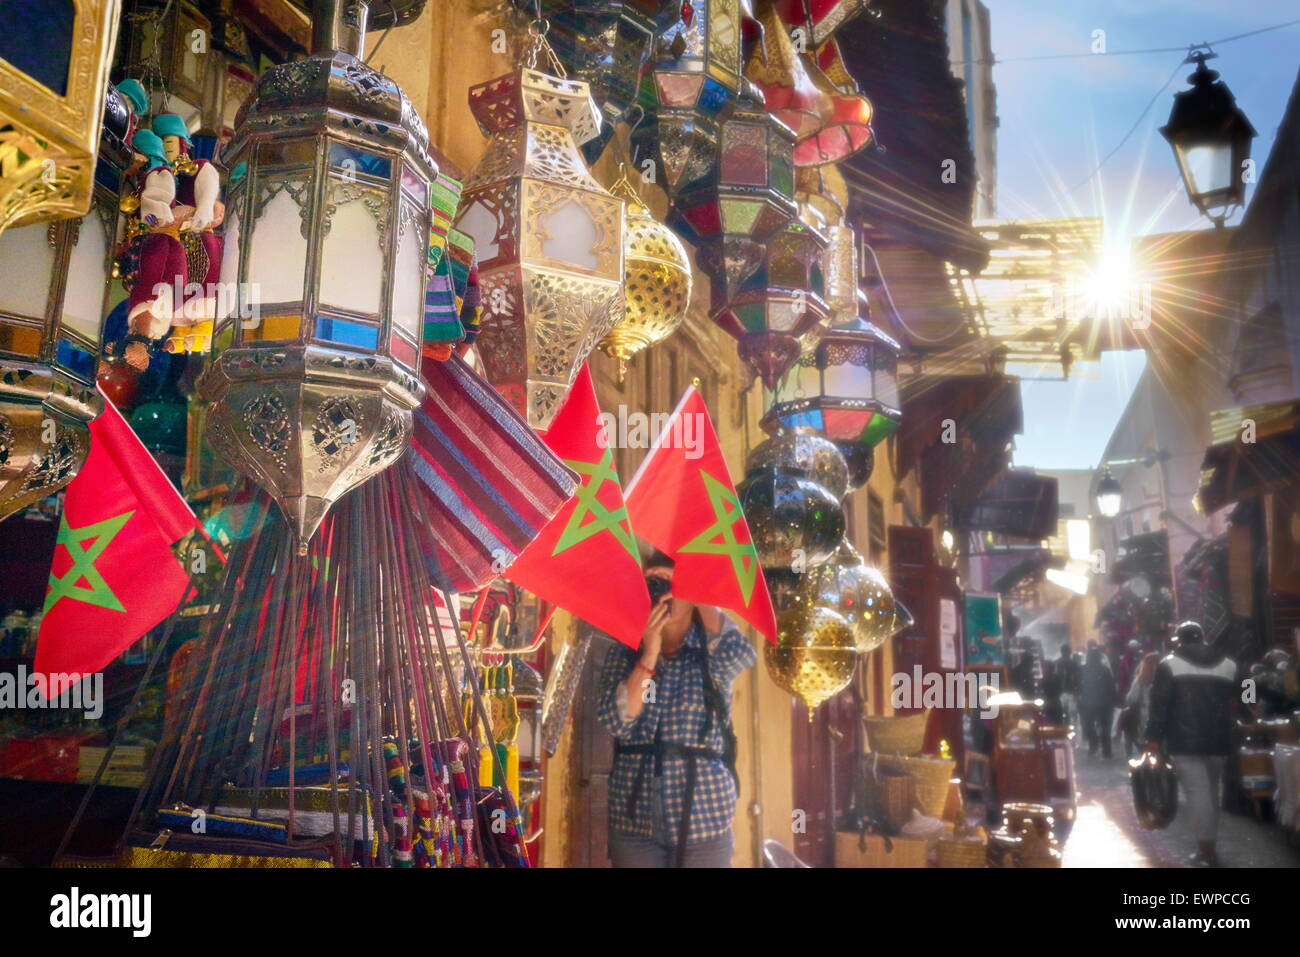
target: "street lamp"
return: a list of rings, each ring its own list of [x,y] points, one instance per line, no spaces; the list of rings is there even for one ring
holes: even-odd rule
[[[1249,159],[1251,142],[1256,132],[1236,103],[1235,98],[1217,72],[1206,68],[1205,61],[1218,55],[1206,49],[1190,53],[1186,61],[1198,65],[1189,79],[1192,88],[1175,94],[1169,121],[1160,131],[1173,149],[1191,202],[1218,227],[1222,227],[1227,215],[1236,207],[1244,205],[1245,193],[1243,170]]]
[[[1122,486],[1113,476],[1107,466],[1104,470],[1097,488],[1096,499],[1099,512],[1106,518],[1113,518],[1119,514],[1122,501]]]

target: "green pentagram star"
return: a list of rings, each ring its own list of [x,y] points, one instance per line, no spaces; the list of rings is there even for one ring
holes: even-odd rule
[[[741,543],[736,539],[735,526],[737,522],[744,522],[744,514],[737,496],[722,483],[701,469],[699,474],[705,485],[717,521],[679,549],[680,553],[716,554],[729,556],[745,604],[748,605],[755,584],[758,562],[756,549],[752,542]],[[713,541],[720,536],[723,541]]]
[[[639,556],[632,537],[628,513],[625,504],[612,511],[599,501],[598,496],[605,483],[610,482],[619,487],[618,477],[613,467],[612,449],[606,448],[599,461],[564,460],[568,466],[584,477],[576,492],[577,503],[552,553],[553,557],[603,531],[608,531],[639,565]]]
[[[75,530],[68,525],[66,514],[62,517],[56,543],[66,548],[73,562],[72,566],[60,577],[51,572],[43,613],[48,613],[61,597],[117,611],[126,611],[95,566],[96,561],[134,514],[134,510]],[[84,548],[84,542],[93,541],[89,548]],[[87,586],[78,584],[84,579]]]

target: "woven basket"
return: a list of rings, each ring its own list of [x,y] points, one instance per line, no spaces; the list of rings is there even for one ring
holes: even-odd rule
[[[882,754],[919,755],[923,749],[930,708],[917,714],[900,717],[865,716],[863,719],[871,751]]]
[[[987,856],[987,846],[985,842],[977,840],[940,840],[937,845],[937,854],[938,866],[942,868],[984,868],[988,867]]]
[[[942,818],[949,791],[949,784],[956,761],[930,757],[917,757],[898,755],[880,755],[879,762],[881,771],[891,770],[900,771],[912,776],[916,803],[927,817]]]
[[[915,800],[914,778],[891,769],[881,769],[879,773],[873,774],[868,763],[867,777],[864,783],[869,807],[877,818],[887,825],[891,833],[897,833],[901,827],[909,821]]]
[[[923,868],[928,866],[929,849],[935,842],[928,840],[897,837],[889,838],[887,851],[887,839],[882,836],[849,832],[836,832],[835,864],[836,868]]]

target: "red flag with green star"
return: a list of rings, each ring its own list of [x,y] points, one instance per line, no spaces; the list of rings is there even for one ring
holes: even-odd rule
[[[170,546],[198,524],[195,516],[112,403],[106,400],[104,411],[90,424],[91,448],[82,469],[67,487],[38,639],[33,671],[46,696],[55,696],[71,684],[70,675],[84,676],[101,670],[176,608],[190,580]]]
[[[589,370],[584,363],[563,404],[543,438],[550,448],[582,480],[574,496],[502,574],[518,585],[582,619],[633,648],[638,646],[649,612],[649,598],[620,483]]]
[[[720,606],[737,614],[770,640],[775,642],[776,626],[771,600],[745,518],[702,395],[691,385],[626,489],[627,506],[637,533],[675,561],[672,593],[687,601]]]

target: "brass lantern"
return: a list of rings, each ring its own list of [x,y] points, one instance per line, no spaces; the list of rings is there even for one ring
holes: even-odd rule
[[[720,126],[736,103],[741,87],[743,8],[741,0],[683,0],[679,20],[659,35],[649,68],[644,71],[637,101],[645,116],[631,131],[639,156],[656,160],[658,184],[674,199],[681,190],[706,176],[718,160]]]
[[[113,245],[118,215],[118,190],[121,174],[131,158],[123,139],[130,121],[125,99],[116,89],[108,89],[103,101],[99,152],[91,210],[81,218],[13,227],[0,233],[0,375],[0,518],[59,490],[77,474],[89,450],[88,425],[102,409],[103,399],[94,386],[101,348],[103,318],[108,310]]]
[[[803,584],[809,602],[834,609],[849,623],[853,631],[857,652],[867,654],[880,647],[900,626],[897,604],[887,580],[878,569],[867,564],[851,544],[845,541],[830,560],[806,571]]]
[[[91,204],[93,172],[99,147],[101,123],[120,10],[120,0],[67,0],[59,4],[44,4],[38,17],[27,4],[0,4],[0,233],[10,226],[38,223],[86,213]]]
[[[829,492],[838,502],[848,491],[848,467],[842,454],[835,444],[814,430],[803,427],[791,429],[783,429],[754,448],[747,459],[747,469],[764,468],[777,466],[798,469]]]
[[[628,359],[649,346],[665,339],[681,325],[689,307],[692,285],[691,263],[685,247],[671,229],[653,217],[624,175],[611,188],[612,193],[626,201],[624,240],[624,316],[600,342],[600,349],[618,362],[620,381],[625,374]]]
[[[591,350],[623,316],[623,253],[624,203],[592,178],[578,147],[597,133],[601,120],[586,84],[525,67],[470,89],[470,105],[482,131],[491,137],[483,157],[466,182],[455,225],[475,240],[483,305],[482,329],[477,345],[488,380],[540,431],[548,427],[576,373]],[[533,62],[544,37],[534,28]]]
[[[777,613],[778,634],[776,643],[765,644],[765,660],[768,674],[779,687],[800,699],[808,709],[810,722],[814,708],[849,686],[857,661],[853,629],[840,614],[829,608],[812,605],[797,605]]]
[[[427,133],[412,104],[392,80],[368,67],[361,58],[368,13],[365,2],[322,0],[316,5],[311,56],[267,70],[242,115],[228,154],[234,185],[228,190],[220,302],[213,348],[219,353],[200,384],[208,401],[207,439],[227,461],[272,494],[305,544],[338,497],[382,471],[402,454],[410,437],[412,412],[425,395],[418,368],[430,210],[430,185],[438,170],[429,155]],[[375,8],[371,24],[380,28],[407,22],[423,1],[385,2]]]

